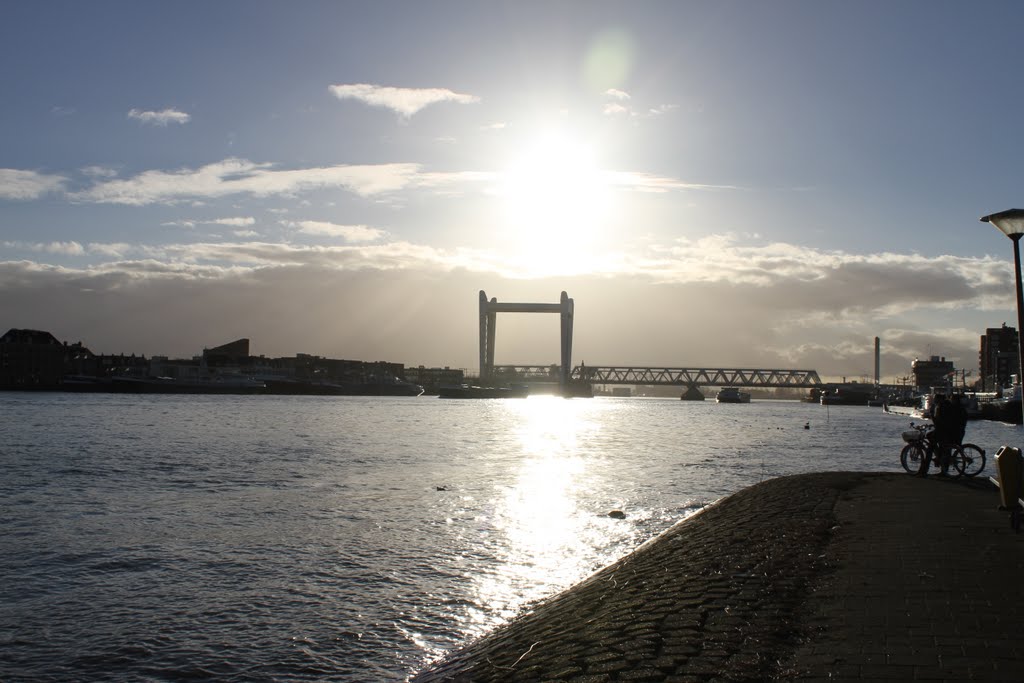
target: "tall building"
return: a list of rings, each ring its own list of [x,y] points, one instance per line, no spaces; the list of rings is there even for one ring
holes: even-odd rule
[[[955,369],[952,361],[947,361],[944,357],[932,356],[927,360],[915,359],[912,363],[912,373],[914,377],[914,383],[919,391],[927,392],[934,388],[945,388],[950,386]]]
[[[1018,333],[1016,329],[1003,323],[1001,328],[988,328],[980,341],[979,365],[982,391],[995,391],[997,388],[1012,385],[1012,375],[1019,375]]]

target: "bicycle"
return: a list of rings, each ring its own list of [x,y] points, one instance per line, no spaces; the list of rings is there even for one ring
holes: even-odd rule
[[[929,425],[917,425],[911,423],[911,430],[902,432],[902,437],[906,444],[900,454],[901,465],[908,473],[915,474],[919,472],[922,460],[930,453],[934,454],[938,445],[933,436],[935,430],[929,431]],[[951,460],[950,465],[956,477],[962,476],[975,477],[984,469],[986,462],[985,450],[972,443],[952,444],[950,456]],[[932,462],[935,467],[941,467],[937,457],[933,457]]]

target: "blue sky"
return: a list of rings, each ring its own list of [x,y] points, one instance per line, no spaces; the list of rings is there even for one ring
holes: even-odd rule
[[[575,359],[592,364],[814,368],[827,377],[871,375],[873,336],[883,338],[883,379],[908,374],[912,358],[940,354],[971,370],[984,328],[1015,321],[1010,242],[978,217],[1021,204],[1021,58],[1017,34],[1024,8],[1016,2],[375,2],[50,2],[3,3],[0,13],[0,326],[42,328],[96,350],[184,356],[244,335],[264,355],[311,354],[476,369],[476,298],[480,288],[502,301],[556,301],[562,289],[576,300]],[[498,363],[557,362],[557,322],[515,315],[500,323]]]

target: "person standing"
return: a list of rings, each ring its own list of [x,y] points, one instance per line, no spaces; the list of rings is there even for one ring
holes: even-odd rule
[[[968,418],[966,407],[964,406],[962,394],[953,394],[951,401],[951,428],[950,430],[953,444],[958,445],[963,445]]]
[[[933,402],[932,420],[934,428],[932,434],[933,447],[928,449],[918,472],[919,476],[927,476],[934,456],[943,476],[948,475],[949,455],[955,430],[953,407],[944,394],[937,394]]]

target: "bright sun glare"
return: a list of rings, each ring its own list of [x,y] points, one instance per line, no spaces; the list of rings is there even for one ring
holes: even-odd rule
[[[478,600],[494,614],[510,618],[523,604],[577,581],[610,558],[594,553],[596,547],[609,547],[608,537],[628,531],[587,505],[593,486],[599,486],[599,475],[592,471],[599,459],[587,456],[586,443],[601,431],[600,405],[551,397],[532,397],[524,400],[509,401],[499,408],[507,419],[517,422],[520,451],[516,458],[516,475],[506,488],[493,513],[495,544],[500,563],[494,572],[479,574],[476,586]],[[474,627],[486,626],[487,615],[481,612],[474,615],[479,621]]]
[[[582,255],[592,253],[603,237],[610,208],[611,192],[608,173],[599,167],[594,148],[564,131],[555,131],[539,136],[520,150],[503,171],[499,190],[503,203],[504,232],[512,250],[520,256],[528,255],[536,270],[547,270],[557,262],[572,270],[586,264],[578,262]]]

